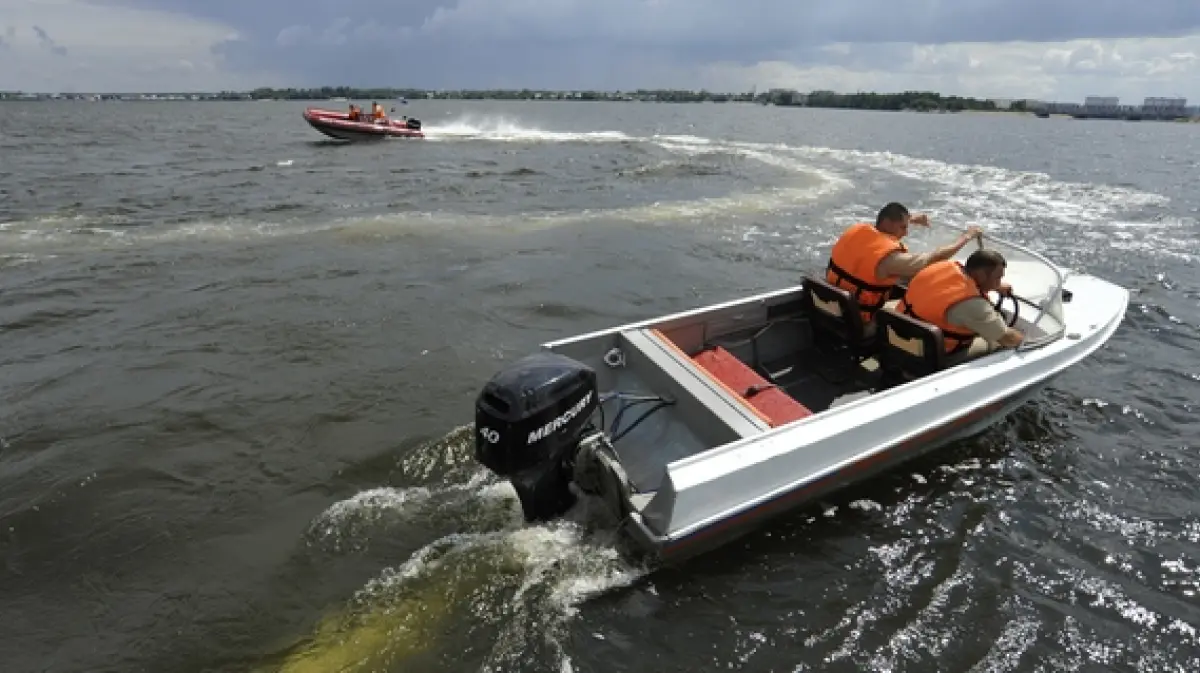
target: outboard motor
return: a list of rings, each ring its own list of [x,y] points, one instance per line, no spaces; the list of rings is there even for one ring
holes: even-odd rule
[[[411,130],[421,130],[421,123],[418,119],[412,118],[408,118],[406,121],[406,127]]]
[[[575,497],[569,488],[573,458],[590,418],[599,405],[596,373],[588,366],[556,353],[540,352],[525,357],[495,375],[485,384],[476,401],[476,459],[499,476],[508,477],[518,493],[526,521],[547,520],[562,515],[575,503]]]

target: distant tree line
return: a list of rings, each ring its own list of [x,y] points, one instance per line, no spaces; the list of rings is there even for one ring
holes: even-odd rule
[[[958,96],[947,96],[927,91],[908,91],[900,93],[884,93],[864,92],[844,94],[826,90],[813,91],[807,94],[779,89],[761,93],[715,93],[704,90],[646,89],[615,91],[580,90],[574,91],[525,89],[447,90],[430,91],[412,88],[377,88],[321,87],[320,88],[256,89],[247,95],[254,99],[304,100],[338,98],[384,100],[400,98],[415,99],[504,100],[571,100],[594,101],[631,100],[681,103],[710,102],[753,102],[814,107],[883,110],[955,111],[970,110],[997,110],[994,101]],[[247,94],[231,94],[243,97]]]
[[[312,88],[260,88],[249,91],[223,91],[218,93],[134,94],[101,94],[99,98],[137,99],[142,98],[188,100],[324,100],[334,99],[390,101],[402,98],[414,100],[546,100],[666,102],[670,103],[733,102],[753,102],[786,106],[882,110],[954,111],[999,109],[994,101],[958,96],[944,96],[936,92],[910,91],[899,93],[838,93],[826,90],[803,93],[791,90],[773,89],[767,92],[725,93],[671,89],[639,89],[627,91],[506,89],[458,90],[429,90],[410,88],[324,86]],[[47,94],[28,95],[17,92],[0,92],[0,100],[43,99],[53,97]],[[1014,101],[1009,110],[1026,111],[1025,101]],[[61,97],[84,98],[88,94],[68,94]]]
[[[920,91],[908,91],[900,93],[885,93],[863,92],[848,94],[843,94],[825,90],[814,91],[807,94],[797,92],[776,90],[768,93],[766,102],[784,106],[791,105],[812,107],[881,110],[897,111],[902,110],[933,111],[994,110],[998,109],[994,101],[956,96],[944,96],[936,92]]]
[[[654,100],[666,102],[749,102],[755,100],[754,93],[715,93],[704,90],[696,91],[664,89],[642,89],[627,91],[503,89],[461,90],[427,90],[412,88],[360,88],[340,86],[336,87],[325,86],[316,88],[259,88],[247,93],[237,92],[221,92],[221,96],[239,99],[249,98],[256,99],[313,100],[336,98],[383,100],[402,98],[411,99],[506,100],[576,100],[599,101],[622,100]]]

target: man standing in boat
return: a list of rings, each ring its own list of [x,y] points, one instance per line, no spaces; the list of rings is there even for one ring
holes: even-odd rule
[[[994,291],[1004,295],[1011,294],[1011,286],[1002,280],[1007,266],[1004,257],[996,250],[977,250],[970,255],[964,264],[951,260],[935,262],[912,277],[903,300],[899,302],[898,311],[938,327],[942,332],[948,364],[953,364],[986,354],[998,348],[1016,347],[1024,339],[1021,332],[1006,325],[1001,315],[986,298],[986,293]]]
[[[911,215],[905,205],[891,201],[880,210],[873,226],[868,222],[856,223],[846,230],[832,248],[826,274],[826,281],[851,292],[861,307],[864,326],[873,326],[874,314],[886,304],[895,307],[895,301],[889,301],[893,290],[900,280],[910,278],[932,263],[949,259],[971,240],[979,237],[982,233],[981,228],[973,226],[954,242],[925,253],[911,253],[901,240],[908,232],[909,224],[929,227],[928,215],[923,214]]]

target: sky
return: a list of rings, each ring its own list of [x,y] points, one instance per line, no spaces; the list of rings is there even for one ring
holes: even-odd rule
[[[0,90],[57,92],[245,90],[261,86],[387,86],[435,89],[484,88],[597,89],[673,88],[736,91],[772,88],[889,91],[918,89],[981,97],[1077,101],[1088,95],[1114,95],[1134,104],[1146,96],[1183,96],[1200,103],[1200,0],[693,0],[0,0]]]

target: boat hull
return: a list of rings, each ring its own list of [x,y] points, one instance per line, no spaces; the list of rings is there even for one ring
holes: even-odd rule
[[[638,547],[666,563],[680,562],[753,531],[774,516],[809,505],[826,496],[965,437],[982,432],[1031,399],[1056,376],[1103,347],[1124,319],[1130,292],[1097,277],[1069,273],[1028,249],[1009,243],[1004,252],[1017,300],[1005,316],[1026,336],[1021,346],[921,372],[896,370],[895,349],[910,350],[887,322],[887,347],[865,356],[829,347],[829,336],[815,304],[819,281],[544,344],[543,349],[587,368],[600,404],[598,418],[578,439],[569,477],[582,492],[599,496]],[[542,461],[526,449],[544,434],[497,433],[504,419],[476,414],[481,437],[477,450],[506,451],[514,461],[547,466],[546,475],[564,474],[556,465]],[[559,502],[518,487],[523,506],[548,517],[560,516]],[[572,441],[570,432],[554,433],[558,446]],[[544,391],[558,385],[551,377],[538,384]],[[858,315],[853,307],[842,315]]]
[[[859,408],[858,415],[876,420],[875,424],[852,425],[853,420],[820,438],[818,421],[833,422],[834,417],[807,419],[765,435],[667,465],[663,482],[649,504],[631,513],[623,526],[643,551],[666,563],[677,563],[723,545],[756,529],[774,517],[810,504],[822,497],[989,428],[1031,399],[1059,373],[1085,358],[1105,344],[1121,323],[1129,297],[1126,290],[1090,276],[1076,276],[1067,281],[1077,298],[1073,305],[1079,316],[1068,320],[1068,331],[1058,340],[1037,350],[1001,352],[960,367],[981,371],[973,380],[954,386],[950,371],[939,374],[945,384],[931,387],[918,380],[884,394],[877,394],[821,415],[834,415]],[[881,405],[884,396],[897,396],[893,404]],[[1096,304],[1087,304],[1077,297],[1095,298]],[[729,493],[747,493],[743,501]],[[789,483],[779,484],[790,475],[795,479]]]
[[[778,518],[813,504],[825,497],[889,471],[899,466],[935,452],[953,443],[985,432],[1035,397],[1049,382],[1041,382],[1018,394],[980,408],[922,434],[753,506],[682,537],[672,539],[656,534],[636,515],[624,520],[624,531],[637,545],[641,553],[652,555],[659,563],[676,564],[713,550],[754,532]]]
[[[346,113],[309,107],[303,114],[305,121],[314,129],[331,138],[351,142],[377,141],[389,138],[398,138],[417,139],[424,138],[424,133],[418,128],[409,128],[405,121],[389,120],[385,123],[351,121]]]

